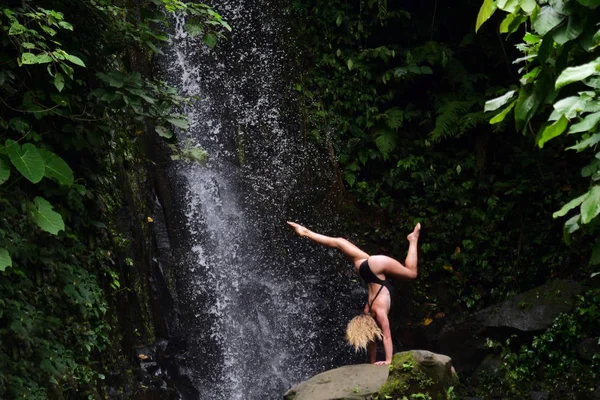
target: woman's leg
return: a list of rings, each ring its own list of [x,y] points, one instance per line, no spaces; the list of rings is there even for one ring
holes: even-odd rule
[[[371,269],[376,275],[380,274],[397,279],[404,280],[411,280],[417,277],[418,254],[417,253],[418,242],[420,230],[420,224],[417,224],[412,233],[407,236],[407,240],[409,241],[409,247],[407,256],[405,260],[405,265],[390,257],[386,256],[372,256],[369,260],[369,265]]]
[[[298,235],[301,236],[307,237],[315,242],[324,246],[340,250],[356,267],[365,259],[369,258],[369,255],[347,240],[342,238],[335,238],[316,233],[298,224],[291,222],[287,222]]]

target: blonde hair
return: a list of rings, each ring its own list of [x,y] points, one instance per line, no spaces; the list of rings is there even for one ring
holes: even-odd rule
[[[361,349],[366,350],[368,343],[377,340],[375,339],[381,340],[383,336],[382,332],[373,317],[369,314],[360,314],[352,319],[347,325],[346,334],[346,338],[350,345],[354,347],[357,352]]]

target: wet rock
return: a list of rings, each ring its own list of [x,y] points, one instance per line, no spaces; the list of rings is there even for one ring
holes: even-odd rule
[[[571,310],[575,296],[581,289],[581,285],[575,281],[565,280],[551,282],[513,297],[499,304],[482,310],[460,320],[447,323],[440,334],[440,352],[451,356],[458,371],[474,370],[481,362],[486,354],[485,344],[486,338],[491,337],[502,340],[513,334],[527,334],[532,335],[548,328],[559,314]]]
[[[304,382],[292,387],[284,396],[284,400],[323,400],[346,399],[351,400],[370,399],[378,393],[380,398],[387,396],[400,397],[414,393],[430,393],[433,397],[440,392],[445,399],[446,388],[456,383],[456,375],[452,367],[450,357],[420,350],[413,350],[395,354],[391,367],[363,364],[346,366],[321,373]]]
[[[379,397],[388,398],[396,398],[409,397],[413,394],[419,393],[428,394],[431,398],[440,399],[447,399],[447,389],[458,383],[458,378],[452,366],[452,360],[447,356],[423,350],[413,350],[395,354],[392,363],[388,379],[378,393]]]
[[[380,387],[384,384],[388,376],[388,368],[385,366],[377,366],[369,364],[361,364],[347,366],[327,371],[317,375],[302,383],[291,388],[284,396],[284,400],[322,400],[345,399],[367,399],[378,391]]]
[[[542,392],[532,391],[534,392],[530,392],[530,399],[533,400],[549,400],[550,396],[551,395],[547,392]]]
[[[178,396],[176,390],[169,388],[142,388],[135,392],[132,398],[134,400],[177,400]]]
[[[503,371],[502,360],[500,356],[495,354],[489,354],[477,368],[473,374],[473,381],[476,382],[484,381],[490,377],[495,377],[500,375],[504,373]]]
[[[597,338],[587,338],[585,339],[577,345],[577,350],[578,356],[581,360],[586,361],[592,361],[594,354],[600,354],[600,337]]]

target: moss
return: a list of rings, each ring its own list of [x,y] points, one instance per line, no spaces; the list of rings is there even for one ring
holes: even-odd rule
[[[390,372],[387,380],[378,393],[378,399],[392,399],[401,398],[405,396],[409,398],[414,394],[425,394],[434,399],[446,399],[445,392],[439,383],[436,383],[432,377],[427,374],[427,370],[423,369],[410,352],[396,353],[390,366]]]

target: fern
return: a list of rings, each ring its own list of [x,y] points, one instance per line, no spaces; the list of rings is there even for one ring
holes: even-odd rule
[[[384,160],[387,160],[392,151],[396,148],[397,144],[396,131],[387,130],[382,132],[375,138],[375,143],[378,149],[382,155]]]
[[[404,121],[405,114],[404,110],[397,108],[393,108],[386,110],[385,115],[387,124],[390,129],[395,130],[399,129],[402,125]]]

